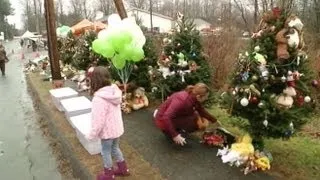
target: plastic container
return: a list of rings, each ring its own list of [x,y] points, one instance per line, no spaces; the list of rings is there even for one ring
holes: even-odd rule
[[[78,96],[78,92],[68,87],[64,87],[66,88],[53,89],[49,91],[50,94],[53,102],[56,107],[59,111],[63,111],[63,108],[61,104],[61,100],[71,98],[76,97]]]
[[[70,118],[74,116],[77,116],[83,114],[90,113],[91,111],[92,104],[90,100],[84,96],[79,96],[81,97],[76,97],[62,100],[61,103],[65,113],[65,115],[70,124],[72,125],[71,121],[70,123]]]
[[[101,153],[101,141],[99,140],[90,140],[86,139],[86,134],[87,136],[90,132],[91,128],[91,113],[86,113],[88,114],[83,114],[78,116],[74,116],[70,118],[72,120],[70,120],[73,125],[74,126],[76,131],[77,137],[82,145],[88,152],[91,155],[95,155]]]

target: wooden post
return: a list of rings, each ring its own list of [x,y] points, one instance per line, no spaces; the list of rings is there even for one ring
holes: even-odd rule
[[[56,20],[55,13],[54,4],[53,0],[46,0],[44,1],[45,11],[46,24],[47,30],[48,44],[49,50],[48,48],[49,53],[50,65],[53,83],[53,87],[55,88],[59,88],[63,86],[63,81],[61,76],[59,58],[60,60],[57,45],[56,26],[55,27]]]
[[[122,0],[114,0],[115,6],[119,15],[121,18],[122,19],[127,18],[127,14]]]
[[[151,32],[153,35],[153,11],[152,4],[152,0],[150,0],[149,4],[150,2],[150,22]]]

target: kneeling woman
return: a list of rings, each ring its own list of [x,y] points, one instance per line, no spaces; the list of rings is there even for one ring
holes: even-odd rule
[[[176,144],[182,145],[186,144],[185,138],[181,136],[181,132],[191,133],[200,130],[204,130],[208,125],[209,121],[213,123],[217,122],[216,118],[207,112],[201,104],[208,99],[209,91],[208,86],[202,83],[199,83],[194,86],[188,86],[186,90],[175,93],[170,96],[164,103],[160,105],[155,115],[155,123],[158,128],[162,130],[167,136],[171,137]]]

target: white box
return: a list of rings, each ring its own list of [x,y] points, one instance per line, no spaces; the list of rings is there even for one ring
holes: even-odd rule
[[[68,87],[64,87],[66,88],[53,89],[49,91],[51,95],[52,100],[56,107],[59,111],[63,111],[63,108],[60,102],[61,100],[69,98],[76,97],[78,96],[78,92]]]
[[[86,113],[88,114],[83,114],[78,116],[74,116],[70,118],[72,123],[76,130],[77,136],[79,140],[79,141],[88,152],[89,154],[94,155],[101,153],[101,141],[99,140],[87,140],[85,136],[89,134],[91,130],[91,122],[92,120],[91,113]]]
[[[61,104],[63,108],[67,119],[71,125],[73,124],[70,121],[70,117],[77,116],[83,114],[90,113],[91,111],[92,104],[90,100],[84,96],[79,96],[81,97],[76,97],[62,100],[61,103]]]

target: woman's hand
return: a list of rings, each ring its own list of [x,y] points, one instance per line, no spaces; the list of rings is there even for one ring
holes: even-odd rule
[[[213,126],[210,128],[216,129],[220,127],[222,127],[221,122],[217,120],[214,124],[213,122]]]
[[[179,133],[177,136],[173,138],[173,141],[177,144],[183,146],[186,144],[186,141],[184,137],[182,137]]]

